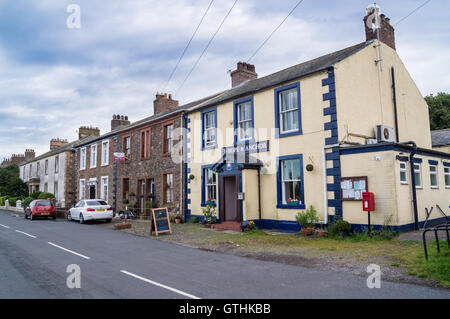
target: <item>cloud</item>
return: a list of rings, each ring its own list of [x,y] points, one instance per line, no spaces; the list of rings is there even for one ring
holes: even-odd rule
[[[47,151],[50,139],[57,137],[73,140],[77,138],[76,129],[82,125],[98,126],[102,133],[109,131],[112,114],[127,114],[132,121],[151,115],[154,96],[162,87],[210,1],[167,0],[163,1],[135,0],[120,1],[76,0],[0,1],[0,146],[0,157],[22,152],[27,148],[35,148],[37,155]],[[354,44],[364,40],[363,17],[367,1],[350,0],[319,2],[305,0],[252,60],[260,77],[287,67]],[[294,6],[298,0],[276,1],[240,0],[192,75],[175,97],[183,104],[230,87],[230,79],[227,71],[235,68],[236,62],[246,60]],[[448,36],[450,29],[446,14],[450,9],[449,2],[434,0],[396,27],[397,50],[423,94],[448,90],[450,79],[446,71],[450,68]],[[210,10],[167,89],[168,93],[175,93],[220,22],[232,5],[231,1],[215,0]],[[418,1],[402,1],[379,3],[394,23],[422,2]],[[75,2],[81,6],[81,29],[68,29],[66,6]]]

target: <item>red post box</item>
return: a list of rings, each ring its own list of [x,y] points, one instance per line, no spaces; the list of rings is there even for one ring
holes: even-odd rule
[[[363,211],[374,211],[375,209],[375,205],[374,194],[371,192],[363,192],[362,195]]]

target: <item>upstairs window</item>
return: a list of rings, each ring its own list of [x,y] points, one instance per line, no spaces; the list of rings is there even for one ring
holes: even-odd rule
[[[91,146],[90,166],[91,168],[95,168],[97,165],[97,144]]]
[[[37,162],[36,165],[36,177],[39,177],[40,171],[40,162]],[[31,173],[31,170],[30,171]]]
[[[151,130],[150,128],[143,131],[141,131],[141,158],[149,158],[151,153]]]
[[[445,186],[446,188],[450,188],[450,167],[444,167],[444,174]]]
[[[237,131],[237,143],[245,142],[248,141],[252,141],[254,137],[253,131],[254,127],[253,116],[253,98],[247,98],[247,99],[235,102],[235,128]]]
[[[216,147],[217,141],[216,137],[217,127],[217,113],[216,108],[212,110],[208,110],[202,113],[202,148],[205,149],[212,148]]]
[[[169,125],[164,126],[164,153],[168,153],[172,152],[173,146],[173,124],[169,124]]]
[[[49,163],[47,158],[45,161],[45,175],[48,175],[48,163]],[[39,174],[38,172],[37,176]]]
[[[80,154],[80,170],[82,170],[86,168],[86,149],[85,147],[81,149]]]
[[[109,164],[109,140],[107,140],[102,142],[102,155],[101,160],[102,166],[105,166]]]
[[[129,160],[131,157],[131,136],[125,136],[123,140],[123,150],[125,157],[126,160]]]
[[[59,156],[56,156],[55,159],[55,173],[58,173],[59,171]]]
[[[290,136],[291,135],[301,134],[301,124],[300,101],[300,86],[298,82],[274,90],[275,98],[275,110],[276,126],[278,137]]]

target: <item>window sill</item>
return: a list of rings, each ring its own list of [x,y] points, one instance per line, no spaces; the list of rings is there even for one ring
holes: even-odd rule
[[[206,207],[208,205],[211,207],[217,207],[217,204],[207,204],[204,202],[202,202],[201,205],[201,207]]]
[[[437,186],[430,186],[431,189],[439,189],[439,187]]]
[[[305,204],[295,205],[279,204],[277,204],[277,208],[280,209],[305,209],[306,207],[306,205]]]
[[[218,148],[217,143],[216,145],[203,147],[202,146],[201,151],[210,150]]]
[[[423,187],[421,186],[416,186],[416,189],[423,189]]]
[[[401,185],[410,185],[406,182],[400,182]]]
[[[295,131],[283,133],[279,132],[275,134],[275,138],[282,138],[292,136],[298,135],[302,135],[302,130],[300,129]]]

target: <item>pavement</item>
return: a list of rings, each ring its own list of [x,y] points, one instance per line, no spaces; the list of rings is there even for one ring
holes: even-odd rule
[[[381,273],[381,288],[368,288],[366,284],[367,278],[345,273],[312,269],[199,250],[162,241],[145,238],[89,224],[82,224],[60,220],[37,220],[31,221],[11,212],[0,211],[0,298],[192,298],[258,299],[323,298],[450,298],[450,290],[384,281]],[[67,267],[74,264],[81,268],[81,288],[68,288],[66,282],[71,273],[67,272]]]

